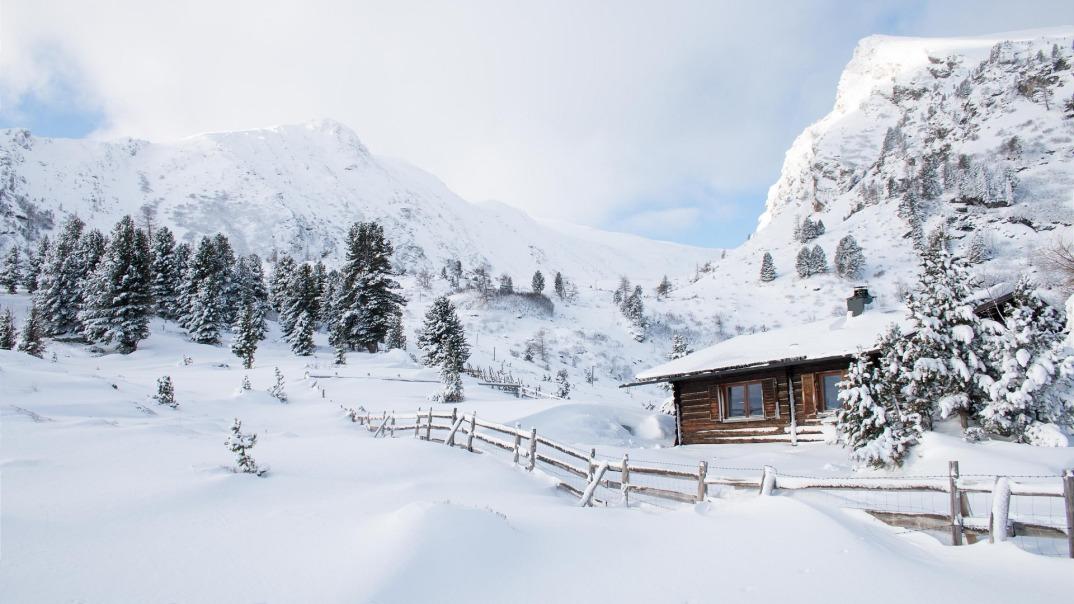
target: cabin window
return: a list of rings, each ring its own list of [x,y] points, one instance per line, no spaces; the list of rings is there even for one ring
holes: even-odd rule
[[[822,411],[831,411],[839,408],[841,404],[838,398],[838,394],[839,390],[838,385],[844,378],[844,373],[840,371],[820,373],[819,377],[821,394],[821,400],[823,407]]]
[[[763,418],[764,414],[763,407],[763,399],[761,382],[749,382],[729,385],[725,387],[725,399],[727,403],[727,418],[731,419],[738,418]]]

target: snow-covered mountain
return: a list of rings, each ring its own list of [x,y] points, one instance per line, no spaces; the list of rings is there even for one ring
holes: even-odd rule
[[[337,260],[342,236],[353,221],[379,219],[397,248],[396,261],[407,269],[427,268],[437,273],[447,259],[459,259],[467,269],[487,262],[493,271],[513,273],[518,279],[537,270],[562,271],[580,281],[607,279],[623,274],[656,280],[671,266],[692,266],[713,256],[714,251],[535,220],[520,211],[499,203],[471,204],[454,194],[437,178],[404,162],[372,155],[353,132],[338,122],[323,120],[305,124],[248,131],[207,134],[165,144],[130,139],[110,142],[41,138],[21,129],[0,131],[0,248],[34,239],[61,222],[63,215],[76,212],[90,224],[106,230],[125,213],[140,219],[147,211],[157,223],[170,225],[184,240],[219,231],[228,235],[239,252],[256,252],[267,258],[276,250],[304,259]]]
[[[1046,286],[1052,282],[1039,257],[1057,240],[1071,241],[1074,221],[1074,111],[1066,107],[1074,96],[1074,27],[965,38],[935,39],[874,36],[861,40],[840,80],[833,110],[798,136],[788,151],[779,178],[768,193],[766,208],[751,239],[714,264],[711,272],[689,287],[679,289],[674,296],[716,308],[741,329],[789,325],[846,311],[842,301],[854,284],[831,274],[800,279],[795,272],[795,258],[802,245],[793,235],[798,220],[822,220],[827,231],[808,245],[821,245],[831,265],[838,240],[850,233],[864,249],[866,268],[858,281],[869,285],[885,307],[898,304],[898,291],[913,281],[917,266],[912,215],[917,217],[923,234],[944,223],[956,249],[966,254],[974,242],[982,262],[975,268],[986,286],[1012,280],[1026,272]],[[771,283],[759,283],[758,276],[764,251],[772,252],[779,277]]]

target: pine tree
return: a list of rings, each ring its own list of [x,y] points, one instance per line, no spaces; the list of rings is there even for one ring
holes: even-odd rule
[[[1030,426],[1039,421],[1069,426],[1074,422],[1074,404],[1064,392],[1053,387],[1064,380],[1060,368],[1065,364],[1074,363],[1068,351],[1063,350],[1064,324],[1058,312],[1040,298],[1028,278],[1022,278],[1016,285],[1012,302],[1004,318],[1004,328],[993,335],[990,350],[990,363],[996,374],[996,379],[988,389],[988,399],[978,413],[985,430],[1024,442],[1030,441]]]
[[[917,196],[912,187],[909,187],[903,195],[898,208],[898,215],[906,221],[910,229],[907,235],[912,241],[916,249],[921,250],[925,247],[925,240],[923,226],[923,221]]]
[[[662,298],[667,296],[670,292],[672,288],[672,285],[666,274],[659,283],[655,289],[655,292],[658,298]]]
[[[308,315],[311,328],[317,314],[318,297],[316,276],[313,267],[308,264],[302,264],[293,271],[289,287],[286,293],[279,319],[281,330],[286,341],[293,344],[299,319],[303,314]]]
[[[632,335],[635,340],[639,342],[644,341],[646,335],[647,323],[644,312],[644,304],[642,298],[642,291],[638,285],[631,294],[627,296],[624,302],[622,311],[624,316],[629,320],[632,326]]]
[[[252,385],[248,376],[244,375],[241,382],[240,387],[240,391],[244,393],[252,390]],[[251,362],[252,364],[252,357]]]
[[[0,313],[0,349],[11,350],[15,348],[17,337],[17,331],[15,326],[13,314],[10,309],[4,309],[3,313]]]
[[[967,248],[965,255],[967,262],[974,264],[978,264],[991,258],[991,253],[989,246],[982,233],[978,231],[973,236]]]
[[[215,345],[220,343],[220,337],[221,329],[224,323],[220,308],[220,302],[219,285],[216,279],[206,278],[198,285],[191,302],[191,306],[185,323],[188,334],[192,341],[200,344]]]
[[[819,244],[816,244],[810,252],[810,258],[811,274],[820,274],[828,272],[828,267],[825,253]]]
[[[422,360],[425,365],[443,367],[447,365],[453,366],[460,373],[470,353],[463,328],[453,304],[446,297],[442,296],[436,299],[427,311],[423,325],[417,344],[423,353]]]
[[[165,375],[157,379],[157,393],[154,397],[158,404],[168,406],[174,409],[180,406],[175,399],[173,382],[170,376]]]
[[[262,338],[262,334],[257,323],[258,319],[252,303],[248,303],[244,308],[239,321],[231,349],[234,354],[241,359],[244,368],[249,369],[253,367],[254,358],[259,342]]]
[[[325,330],[331,335],[335,331],[338,320],[338,308],[337,304],[341,285],[341,277],[338,270],[333,269],[327,273],[323,290],[319,299],[320,317],[321,322]]]
[[[285,254],[279,257],[274,265],[272,274],[269,284],[269,299],[273,309],[278,312],[282,312],[286,303],[291,282],[296,266],[294,259]]]
[[[23,352],[42,359],[45,349],[43,339],[43,331],[42,320],[36,304],[32,304],[29,312],[24,322],[17,347],[18,351]]]
[[[765,252],[762,259],[762,263],[760,273],[760,280],[763,282],[769,282],[774,281],[777,277],[772,256],[769,252]]]
[[[499,293],[502,295],[510,294],[514,293],[513,280],[509,274],[503,273],[499,278]]]
[[[389,349],[394,349],[405,350],[406,346],[406,338],[402,315],[394,315],[391,321],[385,346]]]
[[[808,246],[803,246],[798,253],[796,260],[796,271],[800,278],[807,278],[814,274],[813,272],[814,266],[812,252]]]
[[[284,404],[289,400],[285,390],[284,378],[279,368],[275,366],[274,371],[275,380],[273,386],[268,389],[269,394]]]
[[[342,282],[338,309],[343,340],[349,348],[364,347],[370,352],[376,352],[380,343],[386,339],[390,318],[399,313],[406,300],[396,292],[401,286],[391,278],[393,274],[390,263],[393,250],[391,243],[385,238],[382,226],[377,222],[363,223],[359,222],[352,226],[347,238],[347,253],[346,262],[341,272]]]
[[[822,219],[818,219],[815,225],[815,232],[817,237],[824,234],[826,232],[826,228],[824,224]]]
[[[0,271],[0,287],[4,288],[9,294],[15,294],[18,286],[23,281],[23,264],[19,249],[17,245],[13,245],[10,249],[5,257],[2,271]]]
[[[40,313],[40,328],[45,335],[58,335],[77,332],[79,326],[77,318],[84,276],[81,271],[78,248],[85,224],[76,216],[70,216],[64,222],[59,236],[50,251],[39,278],[39,286],[34,298]]]
[[[129,215],[123,217],[114,228],[103,258],[88,285],[83,310],[79,313],[83,335],[91,341],[108,344],[116,343],[119,351],[125,354],[136,350],[138,342],[149,336],[148,322],[152,309],[150,255],[147,239],[144,232],[136,229],[133,219]]]
[[[531,289],[533,293],[539,295],[543,294],[545,286],[545,278],[541,271],[537,270],[533,275],[531,281]]]
[[[564,298],[566,293],[565,280],[561,272],[556,272],[554,279],[554,292],[560,299]]]
[[[296,355],[301,356],[310,356],[314,350],[314,344],[313,335],[314,329],[312,315],[307,311],[302,311],[298,316],[295,322],[293,330],[289,340],[292,352]]]
[[[464,400],[464,392],[461,377],[461,370],[455,363],[446,363],[440,367],[440,373],[442,388],[440,394],[433,398],[441,402],[448,403],[460,402]],[[455,345],[452,341],[448,341],[446,345],[445,352],[449,355],[455,355],[454,349]]]
[[[181,283],[181,274],[176,263],[175,246],[175,240],[172,231],[166,226],[160,226],[153,235],[151,272],[152,276],[151,290],[156,312],[161,318],[174,319],[178,313],[178,293]]]
[[[667,356],[667,360],[675,360],[686,356],[693,353],[686,339],[681,334],[676,334],[673,338],[671,351]]]
[[[985,362],[987,355],[987,336],[992,324],[981,320],[974,312],[972,296],[977,284],[964,261],[951,255],[944,246],[927,249],[922,257],[922,268],[917,285],[907,298],[908,317],[916,328],[909,337],[904,363],[908,375],[906,389],[909,410],[920,415],[925,429],[931,429],[933,415],[937,410],[944,418],[957,411],[964,419],[976,412],[985,397],[990,381]]]
[[[268,288],[265,281],[261,259],[256,253],[239,258],[236,264],[234,274],[239,293],[239,305],[244,309],[248,306],[252,307],[256,335],[258,340],[263,340],[267,333],[266,315],[269,309],[269,300]]]
[[[572,387],[569,381],[569,375],[566,369],[562,369],[557,372],[555,381],[556,387],[556,396],[562,399],[569,399]]]
[[[32,294],[36,292],[39,286],[40,275],[44,266],[47,261],[50,248],[50,241],[47,235],[42,237],[38,245],[36,253],[28,254],[27,270],[24,273],[24,286],[28,293]]]
[[[860,277],[864,264],[864,256],[861,248],[852,235],[847,235],[838,242],[834,261],[837,275],[846,279],[856,279]]]
[[[927,200],[936,199],[943,193],[943,188],[940,181],[936,158],[929,156],[922,159],[921,166],[917,180],[919,182],[921,190],[921,197]]]
[[[96,229],[91,229],[83,234],[79,241],[78,249],[79,261],[79,269],[83,278],[91,276],[97,269],[104,258],[108,244],[108,240],[100,230]]]
[[[223,233],[217,233],[212,239],[213,261],[213,273],[218,281],[220,296],[219,312],[224,325],[230,326],[236,322],[238,313],[241,308],[241,296],[235,272],[236,258],[232,247],[228,238]]]
[[[261,469],[249,452],[255,447],[257,440],[257,434],[243,434],[242,429],[242,423],[236,417],[230,431],[232,432],[225,443],[229,450],[237,456],[236,463],[236,471],[240,473],[249,473],[260,477],[266,475],[267,469]]]
[[[901,358],[903,337],[897,326],[891,326],[878,341],[880,360],[875,366],[868,352],[861,352],[850,365],[846,379],[840,383],[839,398],[842,406],[836,411],[836,427],[844,444],[853,450],[851,456],[857,462],[873,467],[897,466],[902,464],[911,447],[916,444],[920,435],[920,417],[908,411],[901,393]]]

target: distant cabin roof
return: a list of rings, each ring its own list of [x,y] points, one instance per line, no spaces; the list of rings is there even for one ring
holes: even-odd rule
[[[897,323],[906,328],[903,310],[889,311],[868,310],[859,316],[832,318],[792,327],[734,337],[681,358],[657,366],[636,375],[636,382],[654,382],[679,377],[738,369],[782,365],[856,354],[860,350],[873,349],[879,337],[890,324]]]

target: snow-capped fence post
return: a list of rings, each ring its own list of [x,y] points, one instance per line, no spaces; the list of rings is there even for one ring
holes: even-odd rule
[[[707,486],[706,482],[707,472],[707,462],[703,460],[699,462],[698,473],[697,500],[699,502],[705,501],[707,494]]]
[[[536,428],[535,427],[531,429],[528,454],[528,466],[527,470],[532,471],[534,470],[536,462],[537,436]]]
[[[452,407],[451,423],[454,424],[457,418],[457,407]]]
[[[589,459],[587,463],[587,480],[592,480],[593,478],[596,465],[596,452],[595,448],[591,448]]]
[[[415,415],[414,438],[420,439],[421,412],[421,408],[419,407]]]
[[[473,411],[471,416],[469,429],[467,439],[467,450],[472,453],[474,449],[473,450],[473,446],[474,434],[476,430],[476,411]]]
[[[1074,558],[1074,470],[1069,469],[1064,472],[1063,481],[1064,498],[1067,527],[1068,553],[1070,558]]]
[[[586,507],[591,505],[592,498],[600,481],[608,468],[608,464],[606,461],[600,463],[592,473],[590,478],[579,502],[579,507]]]
[[[430,442],[431,438],[431,432],[433,421],[433,408],[434,407],[430,406],[428,411],[426,428],[425,435],[425,440]]]
[[[391,413],[390,436],[391,438],[395,438],[396,420],[395,412],[394,409]]]
[[[760,488],[760,496],[771,496],[776,486],[776,481],[777,473],[775,468],[771,466],[765,465],[762,470],[762,474]]]
[[[992,507],[989,525],[989,543],[1006,542],[1009,532],[1009,511],[1011,495],[1011,491],[1008,478],[1004,476],[997,476],[992,492]]]
[[[516,466],[519,465],[521,440],[521,424],[516,423],[514,435],[513,452],[513,462]]]
[[[958,487],[959,475],[959,461],[949,461],[949,481],[948,488],[950,507],[951,532],[952,544],[958,546],[963,544],[963,532],[960,496]]]
[[[622,502],[624,507],[629,507],[629,454],[625,452],[622,460],[621,483]]]

